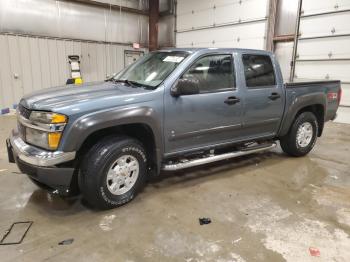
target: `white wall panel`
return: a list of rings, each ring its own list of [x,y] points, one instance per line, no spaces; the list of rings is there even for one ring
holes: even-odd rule
[[[350,33],[350,11],[345,13],[338,13],[319,16],[315,16],[302,18],[300,25],[300,30],[301,38],[306,37],[333,35],[348,34]]]
[[[350,58],[350,37],[344,36],[345,37],[328,38],[314,39],[310,39],[299,41],[298,46],[298,59],[322,59],[337,58],[335,59],[344,58]]]
[[[265,22],[260,22],[256,23],[238,25],[227,27],[223,27],[206,29],[195,31],[185,32],[177,34],[177,47],[228,47],[245,48],[264,49],[265,39]]]
[[[41,89],[65,84],[70,75],[68,59],[68,55],[80,55],[82,77],[84,82],[104,80],[106,75],[110,75],[119,71],[124,67],[124,50],[134,50],[130,47],[122,46],[114,44],[108,44],[56,39],[39,38],[26,36],[4,35],[0,35],[0,109],[8,107],[13,109],[13,105],[18,103],[19,99],[25,94]]]
[[[350,1],[348,0],[328,0],[324,1],[316,0],[305,0],[302,7],[303,13],[304,15],[308,15],[317,13],[321,13],[330,11],[341,10],[345,10],[350,9]]]
[[[341,80],[346,82],[350,82],[350,65],[349,61],[319,61],[315,62],[298,62],[295,73],[297,78],[308,79],[319,79],[323,80],[332,79],[336,79]]]
[[[177,6],[177,30],[179,31],[210,26],[242,21],[248,21],[254,19],[259,19],[267,17],[267,0],[245,0],[241,1],[223,0],[206,0],[202,1],[196,0],[191,1],[179,0]]]
[[[39,43],[39,39],[37,38],[32,38],[28,37],[28,41],[30,53],[31,61],[31,67],[32,83],[32,87],[33,91],[37,90],[42,88],[42,71],[41,67],[42,67],[41,63],[40,54]],[[3,88],[7,88],[5,87],[3,86]],[[5,37],[7,36],[2,36]],[[7,105],[2,105],[5,106]]]
[[[1,56],[0,63],[0,72],[2,96],[2,105],[7,105],[9,108],[15,100],[14,95],[14,84],[12,80],[13,78],[10,61],[11,62],[10,56],[9,49],[8,37],[1,35],[0,36],[0,54],[1,52],[0,58]]]
[[[7,66],[9,65],[11,70],[11,75],[13,79],[12,84],[13,82],[13,92],[15,101],[18,101],[23,95],[24,94],[23,89],[23,83],[21,63],[20,55],[17,36],[10,36],[7,38],[9,54],[10,62]]]
[[[191,1],[179,0],[177,4],[176,37],[176,46],[181,47],[228,47],[264,49],[266,40],[265,41],[267,19],[268,0],[206,0],[202,1],[196,0]]]
[[[28,38],[24,38],[20,37],[22,38],[18,38],[18,42],[19,54],[21,63],[22,73],[23,84],[23,92],[26,93],[33,91],[33,80],[31,66],[32,62],[31,61],[31,56],[29,42]]]
[[[342,80],[343,97],[340,104],[350,106],[350,20],[350,4],[350,0],[330,0],[326,1],[310,0],[303,0],[303,7],[302,5],[303,15],[300,21],[300,30],[301,36],[298,41],[297,52],[297,59],[295,71],[296,76],[296,80],[323,80],[327,79],[334,80]]]
[[[240,1],[224,0],[212,1],[215,2],[214,17],[216,24],[229,23],[235,21],[248,21],[254,19],[258,19],[263,18],[267,16],[267,2],[269,1],[263,0],[251,0],[239,2]]]

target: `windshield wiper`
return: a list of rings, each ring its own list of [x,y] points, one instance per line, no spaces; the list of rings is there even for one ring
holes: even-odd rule
[[[116,83],[120,82],[121,83],[125,83],[130,86],[135,87],[135,86],[132,81],[130,81],[126,79],[115,79],[113,78],[110,80]]]
[[[144,87],[148,89],[150,88],[153,89],[154,87],[150,85],[142,84],[144,83],[139,83],[139,82],[126,79],[111,79],[112,81],[117,82],[125,83],[132,87]]]

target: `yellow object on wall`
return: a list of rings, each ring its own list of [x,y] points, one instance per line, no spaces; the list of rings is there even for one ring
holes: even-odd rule
[[[82,84],[83,82],[82,78],[75,78],[74,81],[75,84]]]

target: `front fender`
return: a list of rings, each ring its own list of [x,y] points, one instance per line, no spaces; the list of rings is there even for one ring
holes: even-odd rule
[[[161,133],[161,121],[160,123],[161,116],[152,108],[144,106],[138,106],[140,107],[117,108],[95,112],[83,116],[77,119],[64,133],[61,147],[64,152],[78,151],[88,136],[95,132],[106,128],[115,127],[126,124],[144,124],[150,127],[154,136],[156,147],[157,157],[159,160],[163,150],[163,141]]]

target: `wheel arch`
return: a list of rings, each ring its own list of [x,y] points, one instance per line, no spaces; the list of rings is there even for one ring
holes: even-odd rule
[[[314,94],[307,96],[303,96],[299,97],[292,102],[289,106],[284,116],[284,118],[277,136],[281,137],[287,134],[296,118],[303,112],[312,112],[316,116],[319,128],[317,136],[321,136],[322,134],[325,121],[325,114],[327,109],[326,107],[327,103],[324,94]]]
[[[63,142],[61,146],[61,151],[76,151],[78,158],[92,146],[92,144],[102,137],[112,135],[126,135],[134,138],[140,141],[145,147],[150,156],[150,162],[159,173],[161,158],[163,151],[163,142],[161,134],[161,122],[157,119],[162,119],[152,108],[146,107],[138,107],[136,108],[114,109],[114,110],[98,112],[84,116],[76,120],[64,133]]]

